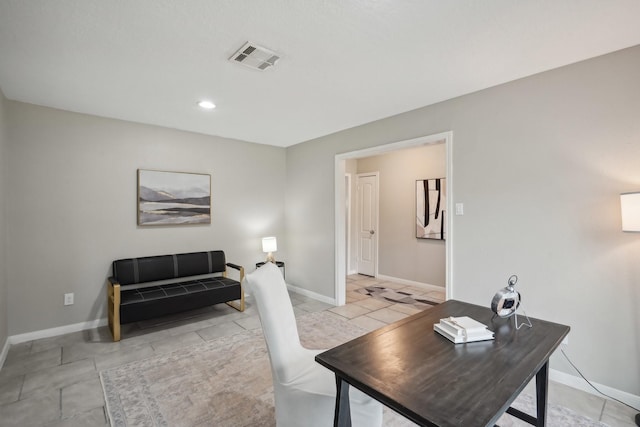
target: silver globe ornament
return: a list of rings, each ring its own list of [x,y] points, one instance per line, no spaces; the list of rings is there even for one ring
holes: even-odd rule
[[[508,286],[499,290],[494,296],[491,302],[491,310],[497,315],[502,318],[506,318],[515,314],[521,302],[521,296],[519,292],[515,291],[514,287],[519,279],[516,275],[511,275],[508,280]]]

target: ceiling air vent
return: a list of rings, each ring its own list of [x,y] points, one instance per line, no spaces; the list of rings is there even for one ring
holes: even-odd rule
[[[280,55],[270,50],[250,42],[248,42],[235,53],[232,56],[229,60],[247,66],[247,67],[263,71],[273,66],[280,59]]]

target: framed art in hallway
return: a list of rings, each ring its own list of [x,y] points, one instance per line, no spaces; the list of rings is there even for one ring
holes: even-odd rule
[[[211,175],[205,174],[149,170],[139,169],[137,193],[138,203],[138,225],[144,226],[190,224],[211,224]]]
[[[437,178],[435,179],[416,180],[416,237],[422,239],[427,239],[446,240],[446,178]]]

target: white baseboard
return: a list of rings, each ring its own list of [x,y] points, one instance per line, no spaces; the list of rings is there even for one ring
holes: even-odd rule
[[[298,287],[287,283],[287,288],[291,291],[313,299],[332,305],[336,306],[336,299],[332,298]]]
[[[30,341],[38,339],[47,338],[56,336],[95,328],[108,325],[106,317],[102,319],[98,319],[91,321],[83,322],[59,327],[10,336],[7,340],[9,344],[16,344]]]
[[[9,338],[7,338],[0,354],[0,369],[2,368],[7,357],[10,346]]]
[[[600,397],[604,397],[590,386],[583,378],[552,369],[549,369],[549,379],[551,380],[565,385]],[[640,408],[640,396],[635,395],[604,385],[590,381],[598,390],[635,408]]]
[[[393,282],[424,289],[430,291],[442,291],[446,288],[440,286],[428,284],[410,280],[404,279],[378,274],[379,275],[375,278],[387,281],[391,281]]]

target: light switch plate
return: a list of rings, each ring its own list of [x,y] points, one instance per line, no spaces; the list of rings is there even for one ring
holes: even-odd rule
[[[73,305],[74,303],[74,293],[65,293],[64,296],[64,305]]]

